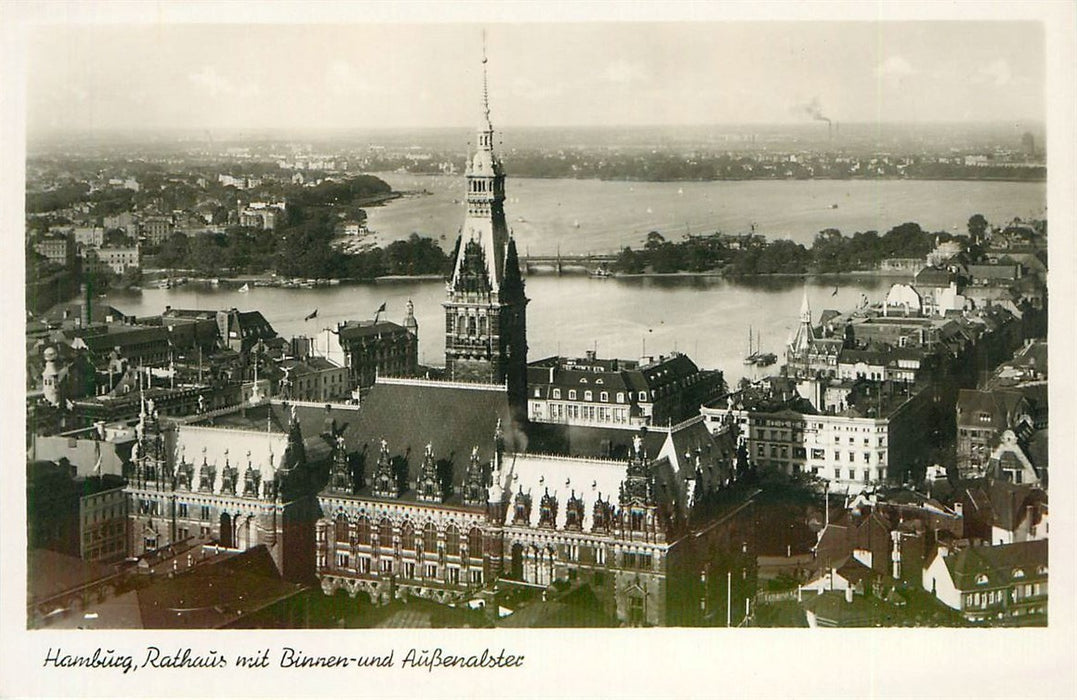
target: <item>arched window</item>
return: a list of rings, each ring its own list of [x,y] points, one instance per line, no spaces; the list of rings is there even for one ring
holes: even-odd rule
[[[1013,569],[1012,576],[1014,578],[1023,578],[1025,575],[1024,571],[1020,568]]]
[[[451,556],[458,556],[460,552],[460,535],[459,531],[455,525],[450,524],[446,530],[445,536],[446,548],[446,553]]]
[[[349,542],[349,524],[346,517],[342,512],[337,517],[335,523],[335,540],[338,542]]]
[[[423,551],[429,553],[437,551],[437,531],[435,526],[432,522],[428,522],[424,527],[423,534]]]
[[[392,547],[393,541],[393,526],[392,521],[388,518],[383,518],[380,524],[378,538],[380,547],[384,548],[388,548]]]
[[[481,529],[474,527],[470,531],[468,537],[468,549],[469,557],[473,559],[478,559],[482,558],[483,550],[483,537]]]
[[[981,574],[976,577],[976,583],[979,585],[983,585],[988,583],[988,578],[985,574]]]
[[[405,521],[401,527],[401,548],[404,550],[413,551],[415,548],[415,540],[414,529],[410,521]]]
[[[361,545],[371,545],[371,526],[368,518],[364,516],[359,519],[356,528],[357,533],[356,536],[357,543]]]

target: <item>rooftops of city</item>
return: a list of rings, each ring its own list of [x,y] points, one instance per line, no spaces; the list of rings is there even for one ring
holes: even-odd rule
[[[926,288],[929,287],[948,287],[950,283],[956,280],[956,276],[950,269],[939,267],[926,267],[919,271],[914,278],[914,286]]]
[[[1008,586],[1018,581],[1025,583],[1047,580],[1048,539],[1041,539],[1004,545],[967,547],[943,558],[958,590],[972,590],[979,586],[993,589]]]
[[[127,318],[123,312],[112,306],[92,298],[86,308],[87,302],[83,300],[56,304],[37,318],[50,325],[57,324],[73,325],[77,320],[86,318],[91,322],[105,322],[109,323],[122,321]]]
[[[575,388],[585,384],[599,386],[608,391],[622,390],[651,392],[697,375],[701,372],[696,364],[684,354],[675,352],[667,356],[645,357],[638,361],[618,359],[600,359],[590,352],[583,358],[551,357],[528,363],[528,384],[549,384]]]
[[[798,393],[795,380],[783,377],[770,377],[766,379],[720,397],[708,403],[708,407],[722,409],[728,408],[769,413],[775,413],[785,411],[794,411],[800,414],[812,414],[816,413],[810,402]]]
[[[850,385],[845,402],[846,406],[840,414],[855,417],[886,418],[892,415],[902,406],[922,391],[927,391],[929,388],[904,382],[886,381],[858,380]]]
[[[404,327],[391,321],[380,320],[376,322],[372,320],[364,321],[351,321],[338,325],[337,330],[341,343],[363,338],[374,338],[384,335],[391,335],[407,331]]]
[[[960,389],[958,395],[956,410],[958,425],[984,429],[1003,430],[1014,426],[1022,415],[1030,409],[1022,393],[1018,391],[1006,390],[997,390],[987,391],[972,389]]]

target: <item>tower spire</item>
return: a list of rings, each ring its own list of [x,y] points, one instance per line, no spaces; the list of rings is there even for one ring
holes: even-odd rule
[[[526,299],[516,251],[505,217],[505,174],[493,142],[494,131],[490,118],[486,40],[483,30],[481,116],[474,153],[469,155],[466,170],[465,217],[444,304],[446,315],[446,373],[452,380],[491,383],[506,383],[515,405],[526,406]]]
[[[482,104],[484,123],[488,128],[490,124],[490,112],[488,96],[487,64],[488,60],[486,50],[486,32],[483,28],[482,35],[482,65],[483,77]]]

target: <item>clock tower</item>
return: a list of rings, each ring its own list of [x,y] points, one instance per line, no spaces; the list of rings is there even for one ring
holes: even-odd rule
[[[466,214],[454,255],[454,266],[444,305],[446,316],[446,379],[453,381],[491,383],[505,383],[513,407],[521,411],[526,401],[527,344],[526,339],[526,298],[514,240],[507,227],[504,210],[505,176],[501,161],[494,151],[494,131],[490,121],[484,49],[483,67],[482,117],[475,152],[469,156],[466,172]]]

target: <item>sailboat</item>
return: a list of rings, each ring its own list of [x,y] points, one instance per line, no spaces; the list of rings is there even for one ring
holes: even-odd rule
[[[777,356],[773,353],[767,352],[762,352],[761,347],[760,334],[756,331],[756,341],[754,351],[752,345],[752,330],[750,326],[749,333],[749,353],[744,360],[744,365],[755,365],[761,367],[766,367],[775,364],[777,360]]]
[[[251,290],[248,283],[245,283],[237,290],[241,293],[247,293]]]
[[[746,365],[751,365],[755,364],[757,360],[758,352],[753,351],[753,332],[751,327],[749,327],[748,350],[748,354],[744,359],[743,363]]]

